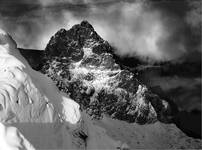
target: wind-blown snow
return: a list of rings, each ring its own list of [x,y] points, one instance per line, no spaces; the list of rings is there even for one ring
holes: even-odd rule
[[[89,65],[89,69],[88,67],[84,67],[81,65],[82,59],[81,61],[74,63],[73,64],[70,68],[70,73],[74,75],[76,79],[77,78],[78,78],[77,76],[84,76],[92,74],[95,78],[91,81],[85,80],[83,80],[84,84],[88,85],[92,85],[95,89],[97,91],[101,90],[103,87],[107,88],[111,86],[112,85],[109,85],[116,76],[109,77],[111,76],[108,75],[113,74],[113,75],[115,74],[117,75],[122,71],[119,69],[116,70],[106,69],[104,65],[103,67],[102,65],[98,67],[97,66]],[[84,48],[84,58],[90,57],[88,56],[95,54],[92,52],[92,48],[86,47],[88,48]],[[94,42],[90,40],[86,42],[92,46],[99,44],[97,43],[92,43]],[[108,54],[110,58],[111,55],[112,54]]]
[[[109,74],[117,74],[117,75],[122,71],[120,70],[114,70],[114,71],[110,69],[104,69],[100,67],[96,67],[95,69],[92,65],[92,68],[82,67],[80,67],[80,65],[81,61],[73,64],[75,65],[71,68],[70,67],[70,72],[74,75],[75,75],[75,78],[77,78],[76,76],[81,76],[81,77],[86,75],[91,74],[95,77],[95,79],[91,81],[83,80],[84,83],[88,85],[90,84],[91,85],[96,89],[94,90],[100,90],[104,87],[106,88],[110,87],[109,83],[113,81],[112,80],[116,77],[114,76],[110,77]]]

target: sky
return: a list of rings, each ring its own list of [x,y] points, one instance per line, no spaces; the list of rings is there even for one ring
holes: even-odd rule
[[[74,24],[79,23],[83,20],[88,20],[93,26],[97,32],[103,39],[107,40],[110,44],[116,48],[116,53],[121,56],[138,56],[143,59],[150,59],[155,61],[180,60],[190,55],[195,57],[189,59],[202,56],[201,55],[201,0],[141,0],[62,0],[20,0],[16,1],[12,0],[0,0],[0,28],[10,33],[17,42],[19,47],[34,49],[44,49],[50,38],[61,28],[69,29]]]

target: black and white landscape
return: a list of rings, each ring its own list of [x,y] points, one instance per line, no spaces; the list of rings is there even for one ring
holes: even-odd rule
[[[168,0],[105,0],[101,1],[95,0],[39,0],[35,1],[27,0],[14,1],[10,0],[0,0],[0,7],[0,131],[0,150],[67,149],[195,149],[202,149],[201,132],[201,18],[201,0],[178,0],[174,1]]]

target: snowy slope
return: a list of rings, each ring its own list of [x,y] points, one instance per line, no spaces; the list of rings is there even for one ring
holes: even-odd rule
[[[9,39],[7,34],[1,34],[0,39],[2,41],[4,41],[5,44],[0,45],[1,51],[0,50],[1,58],[0,60],[1,64],[0,68],[1,74],[1,83],[0,88],[1,94],[1,103],[2,111],[0,120],[3,122],[53,122],[58,119],[62,119],[73,124],[77,123],[80,120],[79,105],[72,100],[62,96],[53,85],[50,79],[39,73],[31,69],[31,68],[26,61],[20,54],[16,48],[16,44],[11,38]],[[69,116],[66,116],[66,118],[59,118],[59,114],[66,114],[68,110]],[[5,42],[6,40],[9,42]]]
[[[108,135],[116,140],[124,141],[122,140],[124,140],[130,149],[202,149],[201,140],[188,137],[173,124],[165,124],[158,122],[157,122],[153,124],[140,125],[135,123],[129,123],[122,121],[112,119],[108,117],[104,117],[102,120],[96,121],[95,120],[95,124],[103,128],[105,128],[107,135]]]
[[[0,150],[5,150],[5,145],[7,149],[20,149],[27,146],[29,150],[33,148],[27,141],[22,134],[31,142],[36,149],[75,149],[96,148],[100,149],[105,148],[115,149],[118,143],[120,147],[120,142],[116,142],[105,134],[103,129],[93,125],[88,117],[86,117],[80,113],[79,106],[76,102],[67,97],[66,94],[59,92],[50,79],[44,75],[36,71],[32,70],[26,60],[20,55],[15,42],[8,34],[1,30],[0,35],[0,108],[0,122],[6,124],[10,124],[18,128],[20,132],[15,128],[5,128],[2,123],[0,126],[0,137],[2,141],[0,144]]]
[[[27,140],[19,131],[19,130],[14,127],[8,127],[1,123],[0,124],[0,141],[1,141],[0,145],[0,149],[3,150],[15,150],[19,149],[28,150],[34,150],[34,148]]]

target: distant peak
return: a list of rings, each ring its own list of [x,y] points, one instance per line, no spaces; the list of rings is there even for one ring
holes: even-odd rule
[[[93,27],[88,21],[84,20],[79,24],[77,24],[73,26],[68,30],[63,29],[63,28],[58,31],[55,35],[51,37],[51,39],[48,44],[45,52],[47,56],[58,56],[62,55],[69,56],[74,53],[79,53],[79,57],[81,56],[82,58],[83,54],[83,47],[89,47],[89,45],[92,49],[96,42],[97,43],[104,43],[104,41],[96,32]],[[98,48],[101,49],[102,47]],[[105,45],[104,49],[106,47]]]

